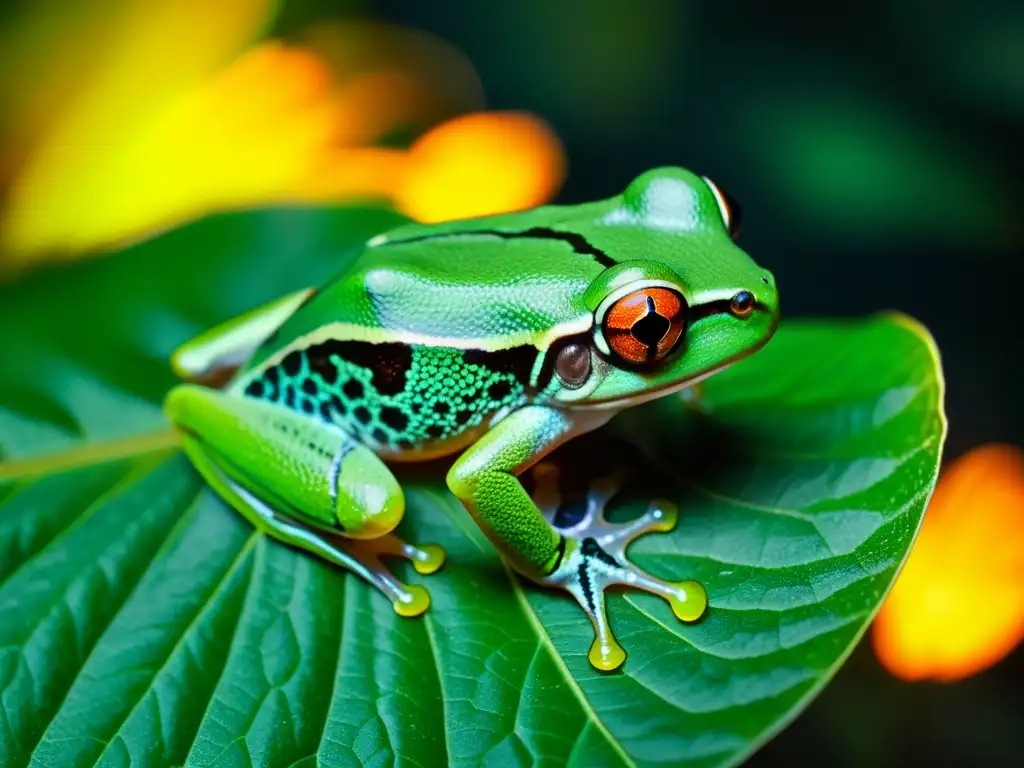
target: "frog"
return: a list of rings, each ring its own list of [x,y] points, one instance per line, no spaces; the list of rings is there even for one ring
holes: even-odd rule
[[[183,381],[168,391],[164,410],[191,462],[218,495],[266,535],[358,575],[378,589],[402,616],[420,616],[431,604],[426,587],[400,581],[383,560],[404,557],[418,574],[430,575],[442,566],[446,552],[436,543],[411,544],[394,533],[406,508],[395,465],[450,457],[446,485],[511,569],[531,582],[568,591],[589,618],[595,635],[587,659],[600,671],[618,670],[627,655],[609,625],[605,596],[608,589],[640,589],[665,599],[680,622],[696,622],[707,612],[708,596],[698,580],[666,581],[641,569],[626,557],[627,546],[639,536],[673,530],[680,513],[668,502],[652,504],[638,520],[611,524],[600,511],[609,487],[596,494],[592,511],[568,528],[559,528],[548,509],[524,489],[524,475],[563,444],[599,429],[622,410],[701,386],[704,380],[756,352],[771,339],[780,321],[776,279],[738,246],[741,208],[710,179],[680,167],[666,166],[644,172],[613,198],[430,224],[407,221],[366,241],[327,284],[295,291],[204,332],[175,351],[171,366]]]

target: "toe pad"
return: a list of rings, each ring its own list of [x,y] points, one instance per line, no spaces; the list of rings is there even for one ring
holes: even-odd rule
[[[441,546],[433,544],[426,544],[418,547],[419,552],[412,559],[413,566],[418,573],[425,575],[432,574],[441,568],[445,561],[446,557],[445,551]]]
[[[613,671],[622,665],[626,657],[625,651],[612,637],[608,637],[603,645],[599,638],[595,638],[588,654],[589,661],[597,669],[607,672]]]
[[[708,604],[706,592],[702,586],[696,581],[680,581],[672,585],[678,590],[678,594],[668,599],[674,613],[680,621],[691,622],[698,620],[704,613]]]
[[[405,594],[399,599],[395,600],[393,604],[395,612],[404,617],[414,617],[423,614],[430,606],[430,597],[428,592],[424,587],[417,585],[410,585],[405,587]]]

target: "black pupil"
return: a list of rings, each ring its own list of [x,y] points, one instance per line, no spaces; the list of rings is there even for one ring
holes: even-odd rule
[[[648,313],[633,325],[631,331],[633,336],[640,342],[649,347],[656,346],[670,329],[671,321],[658,313],[653,300],[648,296],[647,301]]]
[[[734,306],[737,311],[746,311],[752,307],[754,300],[753,295],[747,291],[742,291],[735,295],[733,302]]]

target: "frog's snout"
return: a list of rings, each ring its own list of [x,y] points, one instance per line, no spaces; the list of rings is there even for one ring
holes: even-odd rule
[[[756,300],[756,304],[759,309],[768,313],[777,320],[779,313],[779,296],[774,276],[770,271],[762,270],[758,283],[753,287],[752,292]]]

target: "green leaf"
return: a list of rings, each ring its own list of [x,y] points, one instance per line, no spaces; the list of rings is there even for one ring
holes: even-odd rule
[[[661,601],[645,594],[617,594],[610,599],[611,622],[630,655],[621,673],[599,674],[585,660],[592,629],[570,598],[514,580],[432,467],[402,472],[409,508],[400,532],[413,540],[441,542],[450,561],[435,577],[402,576],[428,584],[434,605],[423,619],[404,619],[361,581],[258,535],[205,487],[173,444],[159,402],[173,382],[166,360],[175,345],[211,324],[279,294],[323,279],[342,265],[348,250],[395,220],[382,211],[289,209],[212,217],[107,258],[35,275],[0,292],[5,361],[0,377],[0,765],[28,765],[436,765],[718,765],[738,762],[792,718],[826,682],[867,626],[911,544],[936,475],[944,428],[938,360],[928,334],[905,317],[877,317],[855,322],[792,322],[761,353],[710,380],[699,412],[672,397],[626,412],[612,425],[646,437],[655,464],[623,494],[619,515],[638,511],[654,491],[674,498],[683,514],[676,532],[640,539],[631,551],[638,563],[664,578],[698,578],[710,593],[710,612],[696,625],[681,625]]]

